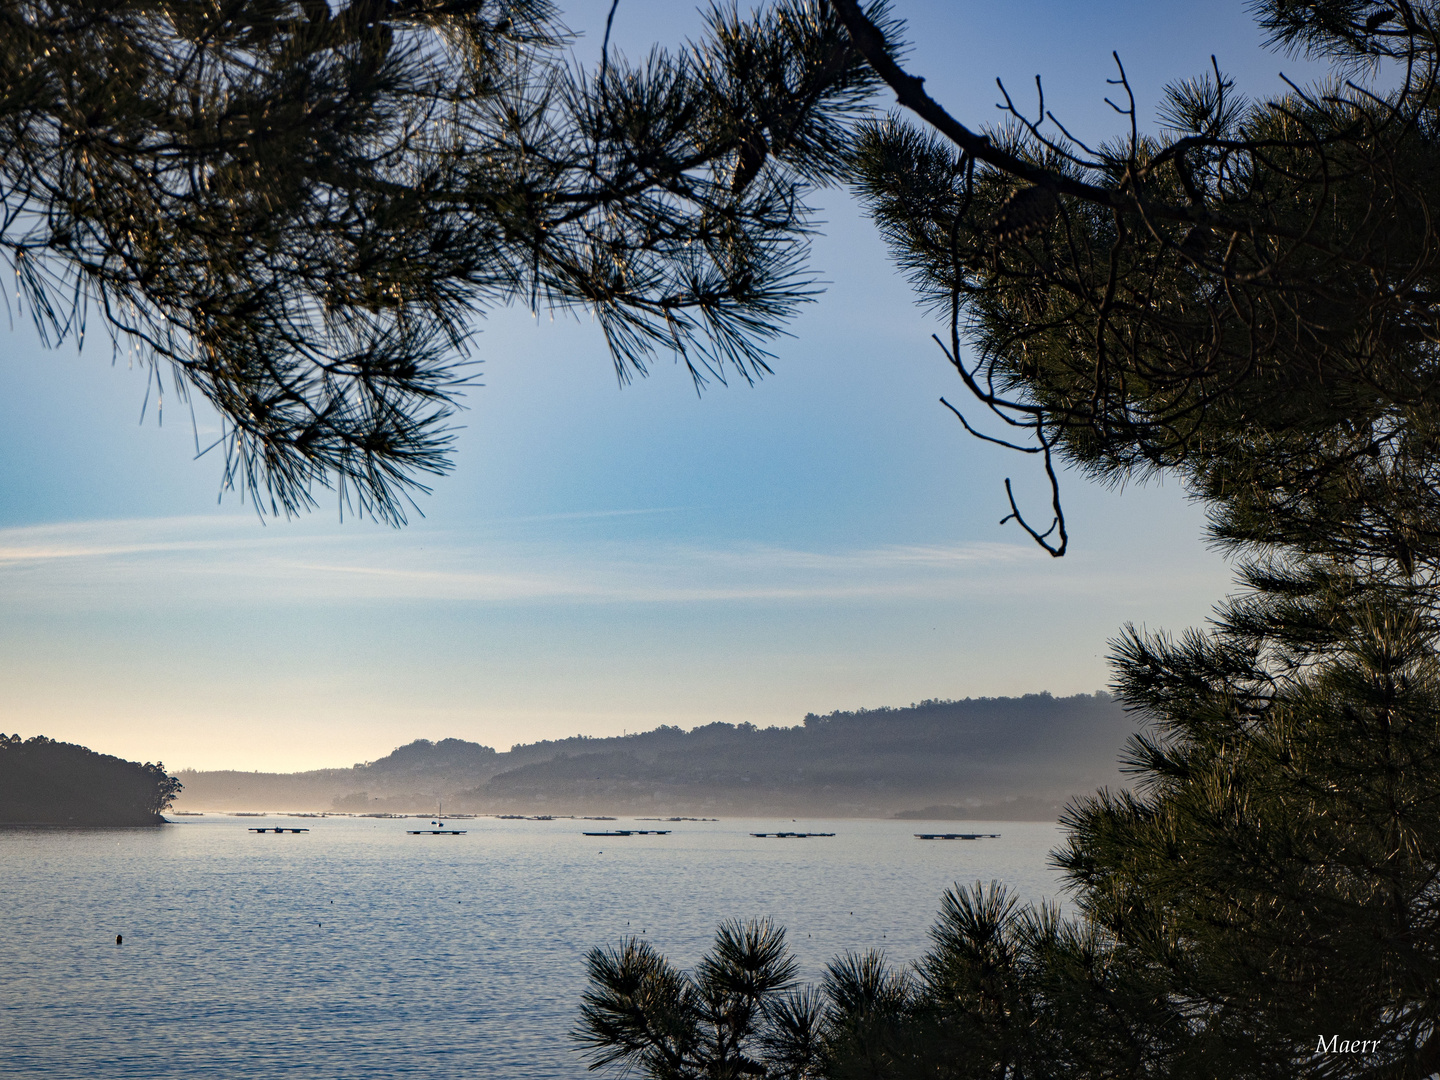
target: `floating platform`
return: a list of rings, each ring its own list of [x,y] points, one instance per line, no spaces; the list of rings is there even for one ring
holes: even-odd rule
[[[431,830],[425,830],[407,830],[407,834],[412,835],[464,835],[468,830],[433,829]]]
[[[829,832],[778,832],[768,833],[761,832],[750,834],[754,837],[761,838],[771,837],[776,838],[799,838],[822,837],[832,837],[837,834]]]
[[[974,840],[984,838],[999,838],[1001,834],[946,833],[928,833],[926,834],[913,834],[916,838],[924,840]]]
[[[311,831],[307,828],[264,827],[252,827],[248,831],[259,833],[302,833]]]
[[[581,835],[592,837],[619,837],[635,835],[667,835],[673,830],[615,830],[611,831],[585,832]]]

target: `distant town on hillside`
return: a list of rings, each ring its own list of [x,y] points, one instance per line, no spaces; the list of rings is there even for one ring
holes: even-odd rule
[[[1109,694],[1056,697],[1043,693],[1020,697],[921,702],[912,706],[811,714],[798,726],[762,728],[718,722],[686,731],[672,725],[618,737],[577,737],[514,746],[505,752],[462,739],[416,740],[376,761],[293,774],[186,770],[177,774],[185,787],[176,809],[188,811],[260,809],[365,813],[430,812],[442,801],[448,812],[550,814],[661,814],[930,817],[1054,820],[1069,797],[1121,781],[1116,760],[1134,725]]]

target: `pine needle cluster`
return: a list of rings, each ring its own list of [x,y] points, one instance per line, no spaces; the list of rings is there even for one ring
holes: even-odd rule
[[[82,338],[94,312],[117,342],[153,366],[156,387],[204,397],[221,416],[225,480],[272,514],[302,511],[328,486],[357,511],[399,523],[423,479],[450,467],[450,418],[473,371],[465,351],[477,318],[507,303],[591,314],[600,323],[622,379],[645,371],[657,353],[677,354],[697,381],[763,375],[769,341],[813,291],[803,265],[809,222],[806,191],[839,175],[846,127],[863,112],[877,82],[828,8],[814,0],[789,0],[749,20],[717,6],[700,41],[632,63],[613,55],[592,75],[569,59],[569,35],[548,0],[134,0],[5,0],[0,3],[0,255],[13,273],[13,296],[49,343]]]

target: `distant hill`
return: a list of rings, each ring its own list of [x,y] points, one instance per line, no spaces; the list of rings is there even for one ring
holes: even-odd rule
[[[141,764],[41,736],[22,741],[19,735],[0,735],[0,823],[102,826],[134,826],[163,824],[162,811],[168,807],[181,786],[179,781],[167,774],[162,764]]]
[[[507,756],[478,743],[449,738],[433,742],[420,738],[373,762],[357,763],[353,767],[317,770],[290,774],[231,771],[182,770],[178,775],[187,786],[181,809],[228,810],[260,808],[310,810],[384,811],[389,812],[434,810],[437,799],[480,782],[504,769]]]
[[[1115,760],[1133,725],[1108,694],[1058,698],[1037,693],[1023,697],[928,701],[905,707],[810,714],[796,727],[771,728],[715,723],[688,731],[672,726],[615,738],[578,737],[513,746],[507,753],[459,739],[417,740],[372,763],[303,773],[182,772],[184,809],[274,809],[394,812],[433,810],[441,797],[450,811],[485,813],[779,814],[815,816],[883,816],[930,807],[963,815],[971,807],[997,817],[1052,818],[1070,795],[1120,781]]]

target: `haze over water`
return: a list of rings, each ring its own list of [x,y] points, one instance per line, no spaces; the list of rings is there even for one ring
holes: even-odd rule
[[[768,915],[786,927],[806,979],[816,979],[839,952],[881,947],[896,961],[922,954],[943,891],[955,882],[1000,879],[1028,901],[1057,896],[1058,883],[1046,860],[1061,834],[1050,824],[1001,823],[998,841],[919,841],[915,831],[979,831],[978,824],[859,821],[728,820],[640,825],[674,830],[667,836],[583,837],[582,829],[636,828],[633,822],[453,820],[464,836],[408,836],[413,820],[207,816],[151,830],[1,829],[0,1029],[10,1032],[0,1075],[52,1080],[159,1077],[465,1077],[542,1078],[583,1076],[584,1062],[567,1036],[578,1014],[586,951],[639,934],[687,968],[703,953],[722,919]],[[750,832],[781,830],[836,832],[834,838],[755,839]],[[256,835],[247,828],[280,825],[311,828],[306,834]]]

